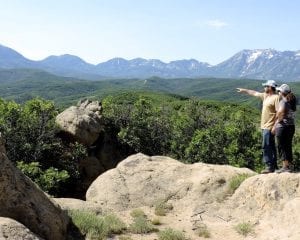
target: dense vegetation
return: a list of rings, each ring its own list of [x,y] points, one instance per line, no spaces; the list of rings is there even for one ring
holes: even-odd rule
[[[151,155],[167,155],[188,163],[201,162],[209,163],[228,164],[241,167],[247,167],[257,170],[261,168],[260,155],[261,155],[260,144],[260,133],[258,130],[259,116],[259,112],[255,109],[244,106],[233,104],[209,101],[203,101],[196,99],[190,99],[167,95],[159,94],[146,94],[127,93],[108,97],[103,100],[104,116],[120,129],[118,135],[120,141],[129,145],[137,152],[141,152]]]
[[[114,129],[121,144],[128,146],[135,152],[142,152],[149,155],[166,155],[187,163],[202,162],[216,164],[228,164],[240,167],[247,167],[257,171],[262,168],[261,153],[261,134],[259,128],[260,111],[247,105],[203,100],[196,98],[190,98],[167,94],[148,92],[136,92],[133,91],[107,96],[102,99],[103,113],[108,129]],[[55,123],[55,117],[59,113],[53,102],[37,98],[28,101],[23,104],[19,104],[13,101],[0,100],[0,129],[6,141],[7,155],[20,169],[50,194],[58,196],[65,196],[74,190],[74,186],[80,179],[78,168],[78,160],[86,156],[86,149],[78,143],[63,142],[58,133],[58,128]],[[294,144],[295,169],[300,169],[300,140],[296,133]]]
[[[86,155],[85,150],[79,143],[64,143],[57,135],[58,129],[55,123],[55,118],[58,112],[52,102],[40,99],[35,99],[28,101],[22,105],[16,103],[12,101],[5,101],[0,99],[0,130],[6,142],[6,148],[9,159],[13,162],[28,176],[39,185],[47,192],[54,195],[59,195],[63,193],[66,195],[71,194],[68,190],[80,179],[77,165],[77,161]]]

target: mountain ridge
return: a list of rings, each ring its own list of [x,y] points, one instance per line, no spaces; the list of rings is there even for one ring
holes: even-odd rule
[[[248,49],[243,50],[237,53],[228,59],[216,65],[211,65],[205,62],[201,62],[195,59],[184,59],[171,61],[167,63],[157,59],[152,59],[136,58],[129,60],[118,57],[96,64],[89,63],[77,56],[69,54],[65,54],[57,56],[53,55],[49,56],[42,60],[36,61],[28,59],[13,49],[0,45],[0,68],[6,69],[15,68],[30,68],[43,70],[55,74],[68,77],[73,77],[91,80],[100,80],[106,78],[148,78],[154,76],[165,78],[192,77],[210,77],[268,79],[272,79],[286,81],[300,81],[300,50],[296,51],[278,51],[274,49],[256,49],[252,50]]]

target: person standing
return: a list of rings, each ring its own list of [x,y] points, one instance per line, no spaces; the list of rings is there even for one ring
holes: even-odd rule
[[[276,117],[276,112],[278,108],[279,104],[279,96],[276,92],[277,83],[273,80],[268,80],[267,82],[262,84],[264,88],[264,92],[260,92],[253,90],[241,88],[237,88],[238,92],[249,94],[248,95],[257,97],[261,99],[263,103],[261,117],[262,140],[263,158],[264,162],[266,166],[264,170],[261,173],[265,174],[274,172],[277,167],[277,155],[275,143],[275,138],[272,133],[272,129],[275,123]]]
[[[273,127],[272,132],[275,134],[277,142],[279,156],[282,161],[282,168],[275,172],[279,173],[286,172],[291,172],[291,165],[293,158],[292,147],[292,143],[293,137],[295,133],[295,119],[296,103],[297,103],[295,95],[291,92],[291,88],[286,84],[282,84],[280,87],[276,88],[281,98],[279,103],[279,107],[276,116],[276,121]]]

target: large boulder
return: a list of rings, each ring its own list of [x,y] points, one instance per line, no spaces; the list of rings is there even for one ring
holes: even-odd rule
[[[79,102],[77,106],[71,106],[61,113],[56,117],[56,122],[60,127],[63,131],[71,136],[77,141],[85,145],[89,146],[93,144],[98,138],[100,133],[103,129],[103,126],[101,114],[102,108],[101,104],[97,101],[84,100]]]
[[[228,192],[228,183],[231,178],[239,174],[247,174],[251,175],[255,174],[251,170],[218,165],[212,165],[200,163],[192,164],[184,164],[178,161],[168,157],[158,156],[151,157],[141,154],[137,154],[129,157],[118,164],[117,168],[108,171],[98,177],[90,186],[86,194],[86,200],[97,203],[100,206],[110,209],[122,211],[126,209],[152,205],[162,200],[174,201],[174,204],[178,204],[189,206],[189,208],[198,204],[207,204],[215,201],[216,199],[225,197]]]
[[[50,200],[46,194],[42,191],[28,178],[10,162],[4,153],[0,151],[0,207],[0,216],[11,218],[23,224],[33,232],[43,238],[48,239],[58,239],[56,240],[66,239],[67,235],[67,228],[69,223],[69,219],[66,213],[56,204]]]
[[[86,196],[87,203],[92,203],[99,206],[99,209],[117,211],[128,216],[131,210],[135,208],[143,208],[149,216],[153,215],[155,205],[163,201],[174,207],[163,219],[164,227],[171,227],[177,229],[183,229],[193,239],[198,239],[199,236],[195,237],[195,231],[204,226],[208,227],[212,240],[227,239],[241,240],[246,239],[259,239],[270,240],[279,239],[296,240],[300,239],[300,217],[299,213],[300,205],[300,173],[291,173],[259,175],[249,169],[200,163],[190,164],[184,164],[168,157],[157,156],[151,157],[141,154],[131,156],[119,163],[117,167],[102,174],[94,181],[88,190]],[[247,237],[237,234],[237,229],[245,228],[252,231]],[[237,189],[233,188],[233,184],[248,176]]]

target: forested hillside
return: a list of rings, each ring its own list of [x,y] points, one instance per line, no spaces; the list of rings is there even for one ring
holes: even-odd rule
[[[106,96],[126,91],[136,91],[143,90],[168,93],[191,97],[193,96],[202,99],[217,100],[236,103],[248,103],[253,106],[258,106],[258,102],[253,98],[237,93],[235,88],[239,87],[255,89],[262,92],[262,81],[250,79],[234,79],[212,78],[187,78],[165,79],[156,77],[145,79],[112,79],[100,81],[94,81],[82,80],[73,78],[61,77],[45,72],[38,70],[20,69],[22,70],[0,70],[0,81],[1,85],[0,92],[0,97],[7,99],[14,100],[20,103],[39,96],[49,100],[53,100],[57,105],[65,107],[76,103],[80,98],[101,99]],[[289,83],[296,94],[300,96],[300,83]]]

